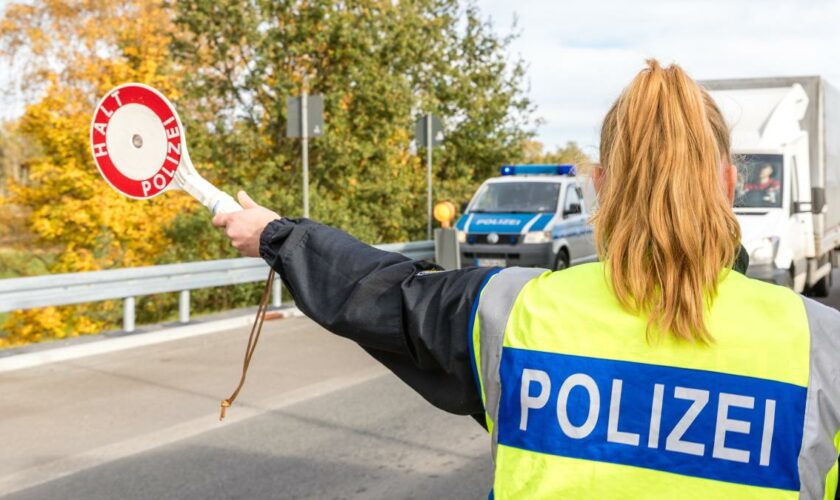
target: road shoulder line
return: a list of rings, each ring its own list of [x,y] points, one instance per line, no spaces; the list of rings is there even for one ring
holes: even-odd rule
[[[0,358],[0,373],[7,372],[96,355],[114,352],[219,332],[251,325],[254,319],[254,314],[249,314],[218,320],[164,329],[147,333],[142,333],[115,338],[107,338],[81,344],[18,354]],[[270,311],[271,319],[296,317],[303,316],[297,308],[293,307],[277,311]]]

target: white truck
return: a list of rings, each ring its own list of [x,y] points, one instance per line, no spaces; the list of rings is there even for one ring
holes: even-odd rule
[[[702,81],[720,108],[732,132],[732,153],[740,173],[734,209],[742,229],[742,242],[750,257],[749,276],[790,287],[798,292],[827,297],[832,284],[832,269],[840,264],[840,93],[819,76],[715,80]]]

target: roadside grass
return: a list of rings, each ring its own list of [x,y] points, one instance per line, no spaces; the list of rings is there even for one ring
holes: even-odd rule
[[[56,259],[56,254],[52,252],[40,250],[24,249],[12,247],[0,247],[0,279],[27,276],[34,276],[48,273],[48,266]]]
[[[48,266],[53,262],[56,257],[56,253],[40,250],[25,249],[14,247],[4,247],[0,246],[0,279],[48,274]],[[8,313],[0,313],[0,339],[7,337],[7,332],[2,329],[2,326],[8,318]]]

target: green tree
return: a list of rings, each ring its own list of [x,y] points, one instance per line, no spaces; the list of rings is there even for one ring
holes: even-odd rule
[[[579,173],[587,175],[592,165],[592,159],[573,141],[568,141],[565,147],[557,147],[552,151],[545,151],[545,147],[541,142],[533,140],[527,140],[524,145],[523,160],[528,163],[545,164],[575,164]]]
[[[502,163],[521,157],[523,141],[531,137],[531,103],[524,94],[523,62],[510,59],[506,51],[512,37],[497,35],[472,3],[461,8],[456,0],[416,0],[397,3],[389,0],[329,1],[186,0],[176,3],[179,38],[174,52],[178,61],[199,71],[189,75],[185,86],[193,157],[229,189],[248,188],[260,201],[288,215],[300,215],[302,202],[299,141],[285,139],[286,97],[299,94],[306,78],[310,92],[325,96],[325,135],[310,142],[311,210],[313,218],[336,225],[371,243],[422,238],[425,225],[425,152],[412,149],[413,122],[421,112],[430,111],[444,118],[447,136],[444,147],[434,150],[436,198],[463,199]],[[211,247],[215,241],[205,225],[190,223],[184,216],[177,224]]]

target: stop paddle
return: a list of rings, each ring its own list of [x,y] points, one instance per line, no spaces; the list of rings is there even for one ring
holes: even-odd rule
[[[241,210],[240,206],[231,196],[217,188],[200,176],[191,161],[187,147],[184,128],[173,105],[160,92],[149,86],[137,83],[128,83],[117,87],[106,93],[95,109],[90,129],[90,141],[92,154],[98,170],[111,187],[123,195],[135,199],[150,199],[166,191],[179,189],[187,192],[213,213],[227,213]]]

